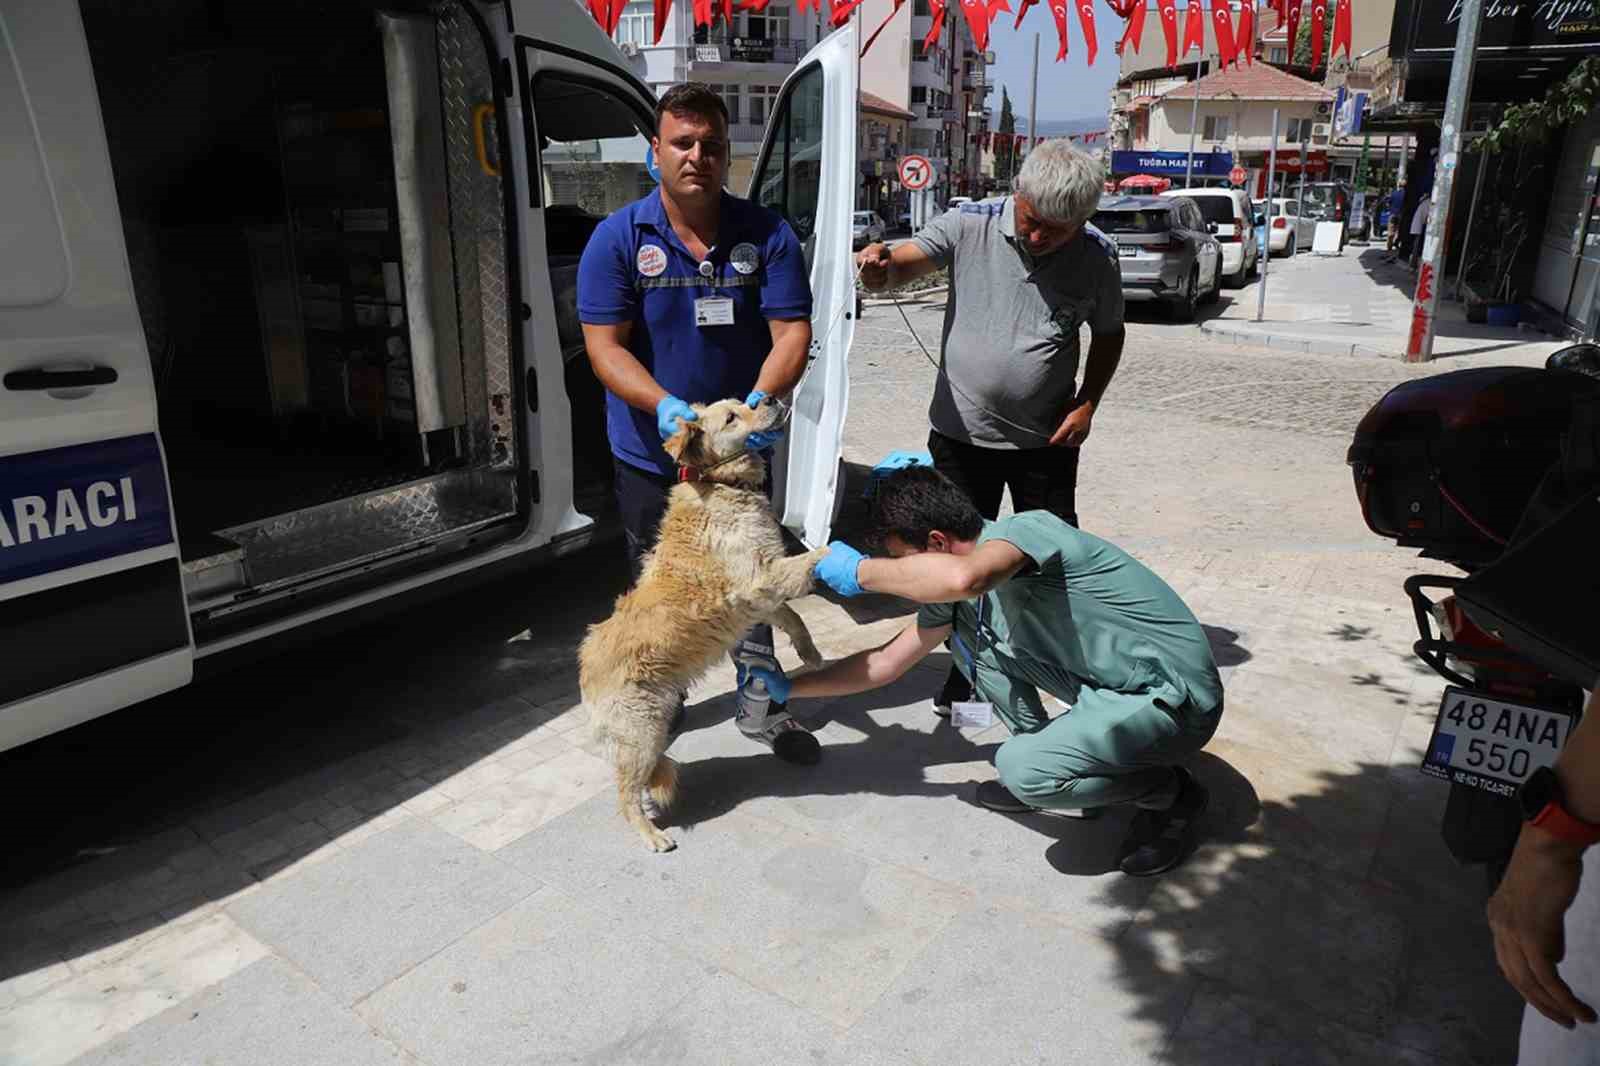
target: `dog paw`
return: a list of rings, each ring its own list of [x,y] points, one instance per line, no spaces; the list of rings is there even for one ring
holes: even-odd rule
[[[676,843],[672,837],[664,832],[657,830],[647,837],[647,843],[654,852],[661,853],[668,852],[675,849]]]

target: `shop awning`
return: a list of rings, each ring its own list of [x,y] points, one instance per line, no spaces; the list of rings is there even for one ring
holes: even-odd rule
[[[1171,188],[1172,184],[1171,179],[1145,174],[1140,174],[1122,180],[1117,187],[1124,191],[1128,191],[1139,188],[1149,188],[1156,192],[1164,191]]]

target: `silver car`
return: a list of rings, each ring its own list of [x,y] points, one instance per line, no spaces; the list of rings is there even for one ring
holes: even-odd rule
[[[1194,203],[1187,199],[1146,196],[1110,195],[1103,197],[1091,223],[1117,245],[1125,301],[1154,301],[1164,303],[1178,321],[1192,321],[1197,303],[1215,302],[1221,287],[1221,253],[1214,226],[1206,224]]]
[[[885,233],[885,226],[879,215],[872,211],[855,211],[852,218],[853,243],[858,250],[868,244],[882,240]]]

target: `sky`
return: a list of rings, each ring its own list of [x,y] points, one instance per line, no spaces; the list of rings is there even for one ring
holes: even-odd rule
[[[990,47],[996,54],[996,65],[990,69],[990,78],[1005,85],[1010,94],[1019,132],[1023,129],[1028,106],[1034,32],[1039,33],[1038,107],[1040,120],[1095,118],[1103,125],[1109,104],[1109,93],[1117,78],[1118,58],[1113,50],[1125,24],[1103,0],[1095,0],[1095,23],[1099,51],[1093,68],[1086,63],[1086,50],[1076,11],[1068,10],[1068,55],[1058,64],[1054,59],[1059,44],[1054,20],[1045,2],[1030,8],[1020,29],[1012,29],[1021,0],[1011,0],[1012,14],[998,13],[991,28]],[[993,121],[998,122],[1001,99],[999,87],[992,91]]]

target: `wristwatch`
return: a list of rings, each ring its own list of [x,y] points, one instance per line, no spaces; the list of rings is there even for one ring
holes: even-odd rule
[[[1582,846],[1600,843],[1600,825],[1582,821],[1571,814],[1563,807],[1561,787],[1555,773],[1550,767],[1539,767],[1518,789],[1517,796],[1524,820],[1562,841]]]

